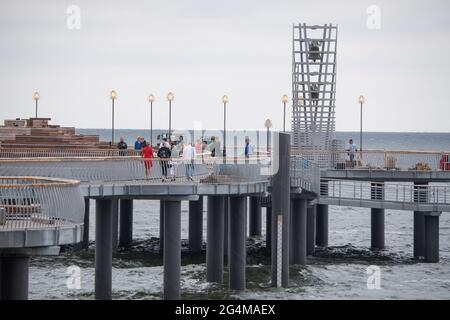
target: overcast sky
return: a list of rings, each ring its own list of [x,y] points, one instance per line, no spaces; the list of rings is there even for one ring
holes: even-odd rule
[[[336,117],[337,131],[359,130],[359,109],[357,98],[361,93],[367,97],[364,113],[364,129],[368,131],[450,131],[450,87],[447,80],[450,70],[450,1],[315,1],[215,0],[105,1],[43,1],[1,0],[0,5],[0,119],[33,116],[32,91],[40,91],[39,115],[52,117],[54,123],[81,128],[109,128],[111,120],[110,90],[115,89],[119,95],[116,104],[116,128],[147,128],[149,124],[148,93],[154,93],[157,99],[154,105],[154,127],[167,127],[168,109],[165,95],[169,90],[175,93],[172,128],[189,128],[201,120],[204,128],[222,128],[221,95],[228,94],[230,101],[228,107],[228,127],[234,129],[262,128],[265,118],[271,118],[276,129],[282,126],[282,111],[281,96],[286,93],[291,97],[292,24],[303,22],[314,24],[335,23],[339,26]],[[67,29],[67,7],[77,5],[81,10],[81,29]],[[369,17],[366,10],[373,3],[381,9],[381,29],[369,29],[366,22]]]

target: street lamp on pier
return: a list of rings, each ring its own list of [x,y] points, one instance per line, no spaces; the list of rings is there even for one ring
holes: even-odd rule
[[[171,142],[171,112],[172,102],[174,99],[174,94],[171,92],[169,92],[166,97],[169,103],[169,129],[168,127],[169,133],[168,131],[169,138],[169,142]]]
[[[287,103],[289,99],[287,95],[286,94],[282,96],[283,108],[284,108],[283,117],[283,132],[285,132],[285,125],[286,109],[286,103]]]
[[[223,104],[224,118],[224,139],[223,150],[223,154],[224,160],[226,157],[226,107],[229,100],[227,95],[223,95],[222,100]]]
[[[363,104],[365,104],[365,97],[362,95],[359,96],[360,112],[360,144],[361,160],[362,158],[363,145],[362,134],[362,129],[363,111]]]
[[[155,100],[155,96],[152,94],[150,94],[148,98],[148,99],[150,103],[150,145],[153,146],[153,103]]]
[[[114,144],[114,118],[115,100],[117,99],[117,95],[116,91],[112,90],[111,90],[110,94],[110,98],[112,102],[112,120],[111,137],[111,148],[113,148]]]
[[[33,94],[33,99],[35,102],[35,118],[39,117],[38,116],[38,100],[40,99],[40,95],[39,92],[35,91]]]
[[[270,150],[269,146],[270,136],[270,129],[272,126],[272,121],[270,119],[266,119],[264,125],[265,126],[267,131],[266,144],[266,151],[268,155]]]

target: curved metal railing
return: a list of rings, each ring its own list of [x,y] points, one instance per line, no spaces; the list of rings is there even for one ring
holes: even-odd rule
[[[82,224],[84,212],[84,203],[78,181],[37,177],[19,176],[4,176],[0,178],[0,231],[6,231],[22,229],[53,229],[66,226]]]

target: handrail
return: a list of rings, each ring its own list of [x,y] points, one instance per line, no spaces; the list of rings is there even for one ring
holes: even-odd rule
[[[0,179],[0,232],[5,231],[28,229],[52,229],[70,226],[81,225],[83,221],[84,207],[84,203],[80,188],[78,181],[62,179],[34,177],[26,176],[2,176]]]
[[[414,203],[423,204],[450,205],[450,185],[441,184],[425,185],[415,185],[411,183],[377,182],[353,180],[323,179],[320,185],[320,198],[327,198],[346,199],[361,200],[384,201],[414,204]]]

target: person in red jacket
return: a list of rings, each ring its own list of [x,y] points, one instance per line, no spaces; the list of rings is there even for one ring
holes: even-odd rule
[[[151,159],[153,158],[153,148],[148,143],[144,142],[141,153],[143,158],[144,158],[144,165],[146,172],[146,176],[149,177],[150,173],[150,169],[152,168],[153,162]]]

